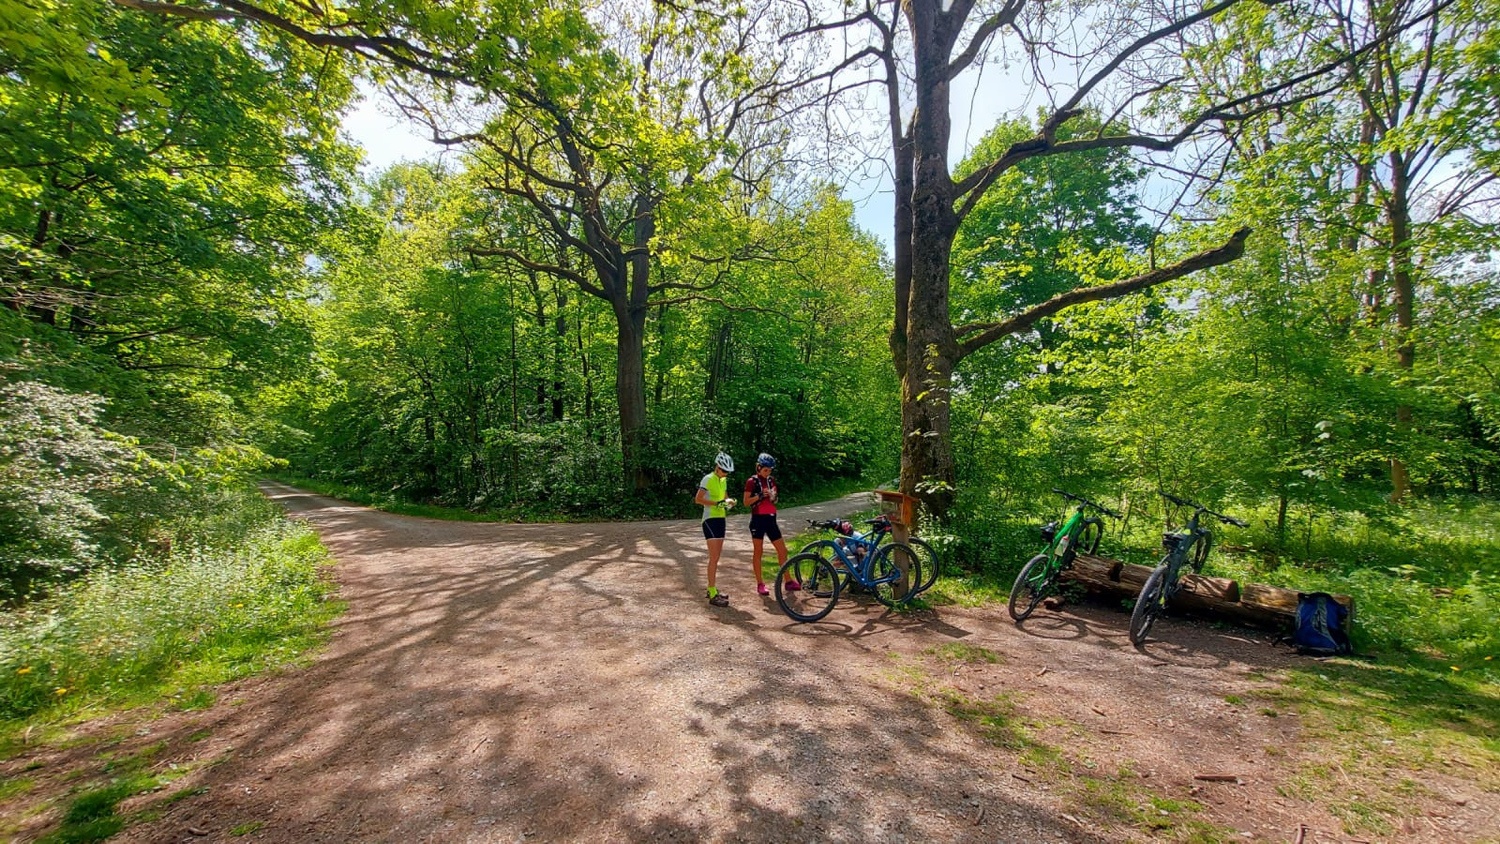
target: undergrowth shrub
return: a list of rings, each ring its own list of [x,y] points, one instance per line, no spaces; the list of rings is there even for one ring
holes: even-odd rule
[[[320,638],[323,622],[336,610],[327,600],[331,586],[318,574],[327,557],[315,534],[304,525],[286,520],[279,510],[251,490],[223,491],[215,511],[184,531],[189,540],[178,544],[165,558],[95,571],[46,598],[0,616],[0,718],[17,719],[48,711],[66,711],[93,703],[127,702],[135,696],[172,687],[221,682],[291,660]]]
[[[0,600],[22,599],[38,585],[69,579],[86,570],[90,560],[109,554],[127,536],[131,508],[120,506],[123,494],[130,488],[144,486],[154,470],[152,460],[133,440],[106,429],[100,420],[106,401],[97,395],[67,392],[33,380],[0,385]]]

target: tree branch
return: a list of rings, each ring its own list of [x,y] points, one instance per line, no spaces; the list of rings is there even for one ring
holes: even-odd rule
[[[1114,298],[1149,288],[1209,268],[1233,262],[1243,254],[1246,240],[1251,232],[1250,228],[1241,228],[1222,246],[1197,254],[1175,264],[1115,283],[1077,289],[1060,294],[1021,313],[999,322],[970,324],[956,329],[955,337],[969,337],[959,343],[957,361],[1001,338],[1030,329],[1035,323],[1073,305]]]
[[[248,20],[269,26],[313,46],[340,48],[366,58],[383,58],[403,68],[443,81],[472,81],[456,68],[457,62],[453,58],[440,55],[402,39],[388,36],[351,36],[314,32],[299,25],[288,18],[239,0],[217,0],[218,9],[189,7],[176,3],[151,0],[110,0],[118,6],[152,14],[176,16],[202,21]]]
[[[593,284],[583,275],[571,269],[554,264],[537,261],[516,250],[509,248],[490,249],[475,247],[471,247],[467,250],[472,257],[502,257],[507,258],[530,270],[547,274],[570,281],[589,294],[607,301],[610,299],[603,288]]]
[[[948,79],[953,80],[971,65],[990,38],[997,30],[1014,22],[1024,4],[1024,0],[1007,0],[1005,7],[984,21],[976,31],[965,50],[949,64]]]

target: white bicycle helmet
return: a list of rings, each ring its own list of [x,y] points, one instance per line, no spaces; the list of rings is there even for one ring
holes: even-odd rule
[[[734,470],[734,463],[732,457],[726,453],[720,451],[715,460],[715,465],[720,469],[727,473],[732,473]]]

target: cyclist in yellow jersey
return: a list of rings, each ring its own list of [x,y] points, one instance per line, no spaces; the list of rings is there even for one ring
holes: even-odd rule
[[[703,507],[702,526],[708,550],[707,585],[707,597],[710,605],[722,607],[729,605],[728,596],[717,589],[716,584],[717,569],[725,537],[727,511],[735,502],[728,495],[727,477],[735,470],[733,460],[728,454],[720,452],[716,457],[714,469],[701,480],[694,500]]]

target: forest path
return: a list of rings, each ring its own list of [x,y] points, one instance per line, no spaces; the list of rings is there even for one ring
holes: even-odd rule
[[[166,741],[169,759],[199,768],[173,786],[203,789],[111,840],[160,841],[944,841],[1109,842],[1185,832],[1190,822],[1211,821],[1248,840],[1289,841],[1301,823],[1336,831],[1339,823],[1310,803],[1279,797],[1270,746],[1294,748],[1295,718],[1266,716],[1225,699],[1258,688],[1289,657],[1261,641],[1167,620],[1143,654],[1127,645],[1124,614],[1094,607],[1045,612],[1018,629],[999,606],[892,615],[873,602],[843,600],[823,624],[797,625],[753,591],[745,515],[732,517],[719,580],[733,604],[717,610],[703,600],[704,546],[697,521],[523,525],[439,521],[392,515],[268,483],[265,492],[315,528],[338,562],[334,574],[347,607],[326,650],[308,667],[235,684],[211,710],[164,715],[141,741]],[[1166,832],[1151,833],[1135,813],[1152,793],[1193,799],[1205,807],[1190,818],[1162,813]],[[782,525],[853,513],[869,500],[858,496],[782,512]],[[1241,784],[1193,782],[1204,771],[1238,773]],[[995,716],[986,723],[954,716],[968,712]]]

